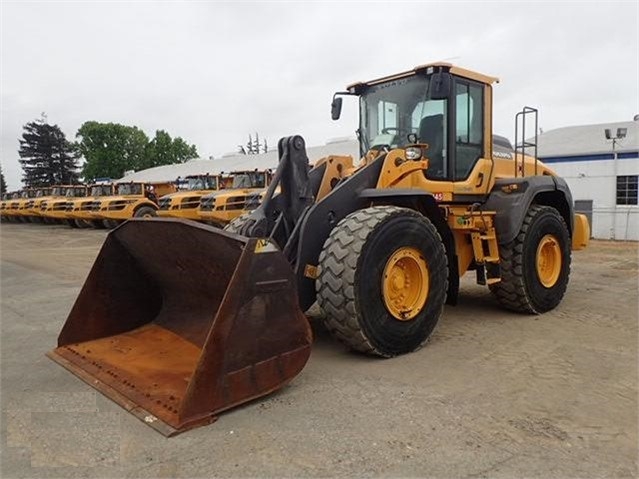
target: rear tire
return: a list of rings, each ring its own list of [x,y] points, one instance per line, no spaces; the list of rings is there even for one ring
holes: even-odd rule
[[[554,308],[562,301],[569,280],[571,255],[569,230],[563,218],[556,209],[548,206],[532,205],[525,218],[519,233],[513,241],[500,248],[501,281],[491,286],[491,290],[501,305],[510,310],[522,313],[542,314]],[[548,239],[556,245],[556,274],[544,275],[540,261],[540,250]]]
[[[339,222],[325,242],[319,261],[319,274],[316,284],[318,304],[325,313],[324,323],[331,334],[353,350],[384,357],[391,357],[416,350],[429,338],[441,315],[446,298],[448,283],[448,272],[446,251],[439,234],[429,219],[413,210],[391,206],[377,206],[354,212]],[[423,273],[419,274],[414,284],[423,284],[425,288],[414,288],[417,295],[426,290],[419,307],[413,308],[413,317],[400,319],[394,314],[386,292],[389,284],[393,284],[387,274],[388,266],[396,255],[403,250],[417,252],[417,262],[425,266]]]

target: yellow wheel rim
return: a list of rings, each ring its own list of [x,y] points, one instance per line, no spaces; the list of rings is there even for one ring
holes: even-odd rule
[[[560,276],[562,265],[562,258],[560,244],[558,240],[554,235],[548,234],[542,238],[537,248],[536,259],[536,267],[539,280],[544,287],[549,288],[555,285]]]
[[[403,247],[395,251],[388,261],[384,269],[382,281],[382,298],[387,309],[396,320],[407,321],[413,319],[421,312],[425,305],[429,289],[429,277],[427,264],[423,256],[417,249],[410,247]]]

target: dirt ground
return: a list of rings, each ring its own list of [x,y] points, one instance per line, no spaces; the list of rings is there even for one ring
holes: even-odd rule
[[[430,343],[418,352],[386,361],[348,353],[315,323],[316,341],[306,369],[283,391],[221,415],[217,423],[166,439],[43,355],[56,345],[56,339],[106,233],[94,230],[75,230],[60,226],[2,224],[0,228],[1,254],[1,331],[2,477],[302,477],[350,476],[435,477],[637,477],[638,438],[638,244],[594,241],[588,250],[574,253],[571,282],[563,303],[554,311],[538,317],[513,314],[499,308],[488,291],[465,278],[459,306],[448,307]]]

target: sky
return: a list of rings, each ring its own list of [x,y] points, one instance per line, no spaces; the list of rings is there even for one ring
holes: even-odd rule
[[[514,138],[514,114],[525,105],[539,108],[539,125],[544,131],[565,126],[632,120],[639,111],[639,2],[560,2],[400,2],[233,2],[9,1],[1,0],[0,91],[0,161],[10,190],[20,188],[21,173],[17,150],[23,126],[46,112],[49,123],[59,125],[70,141],[84,121],[116,122],[141,128],[151,137],[160,128],[197,146],[201,158],[219,157],[247,141],[249,133],[257,132],[274,147],[280,137],[300,133],[309,145],[320,145],[336,137],[353,137],[358,122],[356,99],[345,98],[342,118],[335,123],[329,116],[332,94],[357,81],[370,80],[439,60],[501,78],[494,90],[493,132]]]

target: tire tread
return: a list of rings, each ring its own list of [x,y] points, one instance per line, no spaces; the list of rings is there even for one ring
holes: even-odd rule
[[[385,357],[390,357],[390,355],[376,349],[364,332],[357,318],[355,295],[355,276],[358,260],[367,239],[377,226],[392,216],[412,212],[417,218],[422,216],[414,210],[393,206],[376,206],[357,211],[343,219],[332,231],[324,246],[319,259],[319,274],[317,282],[317,301],[324,313],[324,325],[332,335],[349,348],[363,353]],[[439,234],[432,223],[428,222],[428,226],[438,238]]]

